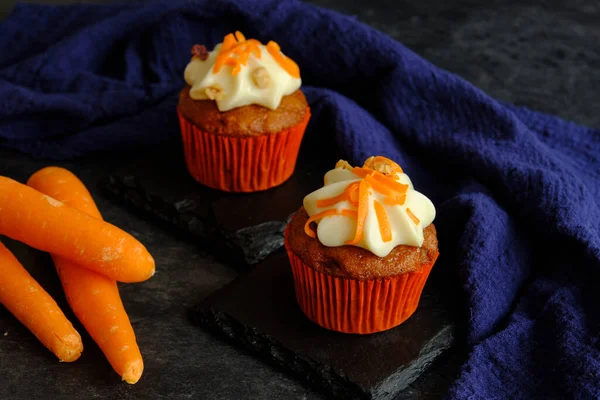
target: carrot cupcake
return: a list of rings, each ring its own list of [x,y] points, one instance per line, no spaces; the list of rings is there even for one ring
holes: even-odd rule
[[[293,272],[297,300],[304,313],[314,322],[328,329],[346,333],[366,334],[387,330],[400,324],[412,315],[416,309],[425,283],[438,256],[438,245],[435,226],[431,223],[435,217],[435,208],[429,199],[414,189],[411,181],[398,164],[384,157],[369,157],[362,167],[353,167],[341,159],[334,169],[325,174],[324,186],[304,198],[303,206],[293,216],[285,231],[285,245]]]
[[[250,192],[264,190],[280,185],[288,179],[294,171],[301,141],[310,116],[310,110],[305,97],[300,89],[301,83],[300,72],[297,64],[282,53],[278,44],[272,41],[265,45],[254,39],[246,39],[240,31],[226,36],[211,52],[205,46],[195,45],[192,49],[193,56],[184,73],[186,85],[180,93],[178,107],[186,164],[191,175],[202,184],[220,190],[234,192]]]

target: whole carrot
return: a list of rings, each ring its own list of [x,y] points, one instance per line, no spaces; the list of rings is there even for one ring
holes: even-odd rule
[[[134,384],[140,379],[144,368],[143,360],[128,316],[121,301],[116,281],[84,268],[59,256],[52,255],[58,273],[68,301],[73,311],[90,335],[99,346],[114,369],[127,383]],[[40,192],[50,196],[97,219],[103,219],[86,187],[76,176],[66,169],[55,167],[47,167],[37,172],[30,177],[28,184]]]
[[[0,241],[0,303],[22,323],[51,351],[58,357],[60,361],[71,362],[79,358],[83,350],[81,338],[79,334],[65,316],[51,296],[37,283],[8,249]]]
[[[155,267],[153,259],[144,246],[132,236],[111,224],[90,216],[32,188],[5,177],[0,177],[0,233],[38,249],[52,253],[73,261],[77,264],[116,280],[124,282],[137,282],[146,280],[154,274]]]

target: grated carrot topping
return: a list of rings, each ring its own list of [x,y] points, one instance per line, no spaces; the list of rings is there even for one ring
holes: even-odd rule
[[[391,206],[398,205],[402,205],[405,203],[406,199],[406,194],[401,194],[403,195],[396,196],[390,197],[392,196],[388,196],[384,198],[384,203]]]
[[[354,182],[346,187],[345,192],[347,193],[348,199],[351,205],[358,208],[359,200],[360,202],[359,195],[359,188],[360,182]]]
[[[284,55],[280,50],[280,46],[274,41],[269,41],[266,47],[268,52],[283,69],[290,75],[295,78],[300,78],[300,73],[298,65],[292,60]]]
[[[369,182],[373,188],[373,189],[382,194],[387,196],[391,196],[393,193],[392,189],[387,185],[375,179],[373,174],[370,174],[365,177],[365,180]]]
[[[322,199],[316,201],[316,206],[319,208],[325,208],[336,204],[339,202],[347,200],[348,198],[346,191],[344,191],[338,195],[331,198]]]
[[[246,41],[246,39],[244,35],[239,31],[236,31],[235,34],[235,38],[236,38],[238,42],[242,42]]]
[[[367,181],[363,180],[364,181],[360,181],[359,188],[359,199],[358,204],[356,233],[354,239],[345,243],[348,244],[352,244],[357,245],[361,240],[363,235],[364,225],[366,218],[368,210],[368,199],[371,186]]]
[[[254,54],[257,58],[261,58],[260,46],[259,48],[260,42],[254,39],[247,40],[241,32],[237,31],[235,33],[226,35],[215,61],[213,72],[217,74],[224,65],[233,66],[232,75],[237,75],[241,70],[241,68],[247,64],[250,55]]]
[[[333,209],[330,209],[316,214],[309,218],[305,224],[304,230],[307,235],[313,238],[317,237],[316,236],[315,232],[311,228],[309,224],[313,222],[321,219],[328,216],[332,216],[337,214],[337,210]]]
[[[406,192],[408,188],[408,185],[401,184],[392,180],[388,177],[376,172],[374,172],[366,176],[365,178],[372,186],[376,191],[386,196],[383,201],[387,205],[403,205],[406,199]]]
[[[412,212],[409,208],[406,208],[406,212],[415,225],[417,225],[421,222],[420,221]]]
[[[340,214],[341,215],[350,217],[357,218],[357,211],[345,209],[343,209],[338,211]]]
[[[364,178],[368,175],[374,172],[372,169],[361,167],[355,167],[350,171],[354,174],[362,178]]]
[[[388,242],[392,240],[392,235],[391,228],[387,214],[383,205],[379,202],[375,200],[374,203],[374,207],[378,222],[380,232],[383,242]]]
[[[218,73],[224,65],[233,67],[232,71],[232,75],[237,75],[241,70],[241,68],[247,64],[250,55],[254,55],[260,59],[261,55],[260,47],[261,43],[255,39],[247,39],[241,32],[237,31],[233,34],[229,34],[225,36],[214,65],[213,72]],[[275,41],[270,41],[266,47],[268,52],[283,69],[294,78],[300,78],[300,73],[298,65],[292,60],[281,53],[280,47]]]
[[[358,190],[359,182],[355,182],[346,186],[343,192],[333,197],[319,200],[317,200],[316,205],[319,208],[323,208],[328,207],[343,201],[348,201],[351,205],[358,206]]]
[[[306,234],[314,239],[316,237],[316,233],[314,231],[310,226],[311,223],[326,217],[338,215],[356,218],[357,216],[357,212],[352,210],[343,209],[343,210],[330,209],[316,214],[309,218],[305,224],[304,229]]]
[[[373,176],[374,179],[388,186],[394,191],[399,193],[402,194],[406,193],[408,189],[408,185],[400,183],[389,177],[382,174],[376,173]]]
[[[229,34],[224,37],[224,40],[220,51],[224,51],[223,52],[231,50],[237,44],[237,40],[233,34]]]

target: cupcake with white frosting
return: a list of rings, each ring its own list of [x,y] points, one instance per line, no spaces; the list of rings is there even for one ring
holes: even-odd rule
[[[428,198],[415,190],[411,181],[398,164],[384,157],[370,157],[362,167],[353,167],[341,160],[335,168],[325,174],[324,186],[304,198],[303,206],[294,214],[285,232],[285,243],[294,276],[296,296],[301,309],[311,320],[328,329],[348,333],[364,334],[387,330],[400,324],[415,312],[425,283],[439,254],[435,227],[432,223],[435,217],[435,208]]]
[[[180,93],[178,109],[187,167],[193,177],[202,184],[220,190],[235,192],[252,192],[272,188],[285,182],[293,173],[301,141],[310,116],[310,109],[300,88],[302,83],[298,65],[282,53],[277,42],[271,41],[264,45],[256,39],[246,39],[242,33],[228,34],[211,52],[199,44],[192,47],[192,57],[183,74],[187,84]]]

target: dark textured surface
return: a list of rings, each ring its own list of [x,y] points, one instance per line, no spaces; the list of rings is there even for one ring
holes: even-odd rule
[[[555,0],[465,0],[443,1],[380,0],[369,2],[346,0],[315,0],[308,2],[355,15],[362,21],[385,32],[436,65],[459,75],[497,99],[552,114],[596,128],[600,128],[600,114],[596,112],[600,104],[600,45],[600,3],[594,0],[559,1]]]
[[[442,294],[431,279],[426,285],[417,310],[406,322],[388,331],[370,335],[348,335],[327,330],[318,326],[305,317],[296,302],[292,275],[287,255],[284,251],[280,251],[259,264],[250,272],[236,280],[204,301],[192,314],[194,320],[255,352],[260,356],[289,371],[312,386],[321,388],[328,393],[337,397],[347,399],[361,398],[392,399],[423,373],[437,357],[445,352],[452,344],[454,331],[447,305],[442,298]]]
[[[59,364],[24,328],[2,309],[0,315],[0,398],[15,399],[38,398],[236,398],[243,399],[296,398],[313,399],[321,396],[265,364],[212,337],[188,322],[186,310],[231,280],[238,273],[199,249],[141,220],[103,198],[94,188],[104,171],[107,159],[68,164],[91,189],[106,219],[128,230],[147,244],[160,266],[157,275],[147,283],[122,286],[123,298],[132,318],[146,362],[146,374],[137,386],[131,387],[120,383],[94,344],[84,335],[85,354],[76,364]],[[596,0],[556,1],[410,1],[376,0],[368,3],[348,0],[317,0],[311,2],[357,15],[359,19],[386,32],[437,65],[459,74],[495,97],[600,128],[600,115],[596,111],[600,106],[600,47],[600,6]],[[399,398],[441,398],[454,377],[465,354],[459,347],[439,359],[430,371],[411,385]],[[56,277],[46,256],[17,245],[17,254],[66,311],[65,302]],[[0,173],[22,180],[45,164],[14,153],[0,152]],[[11,8],[10,2],[0,4],[0,16]],[[111,161],[111,165],[127,165],[123,162]]]

